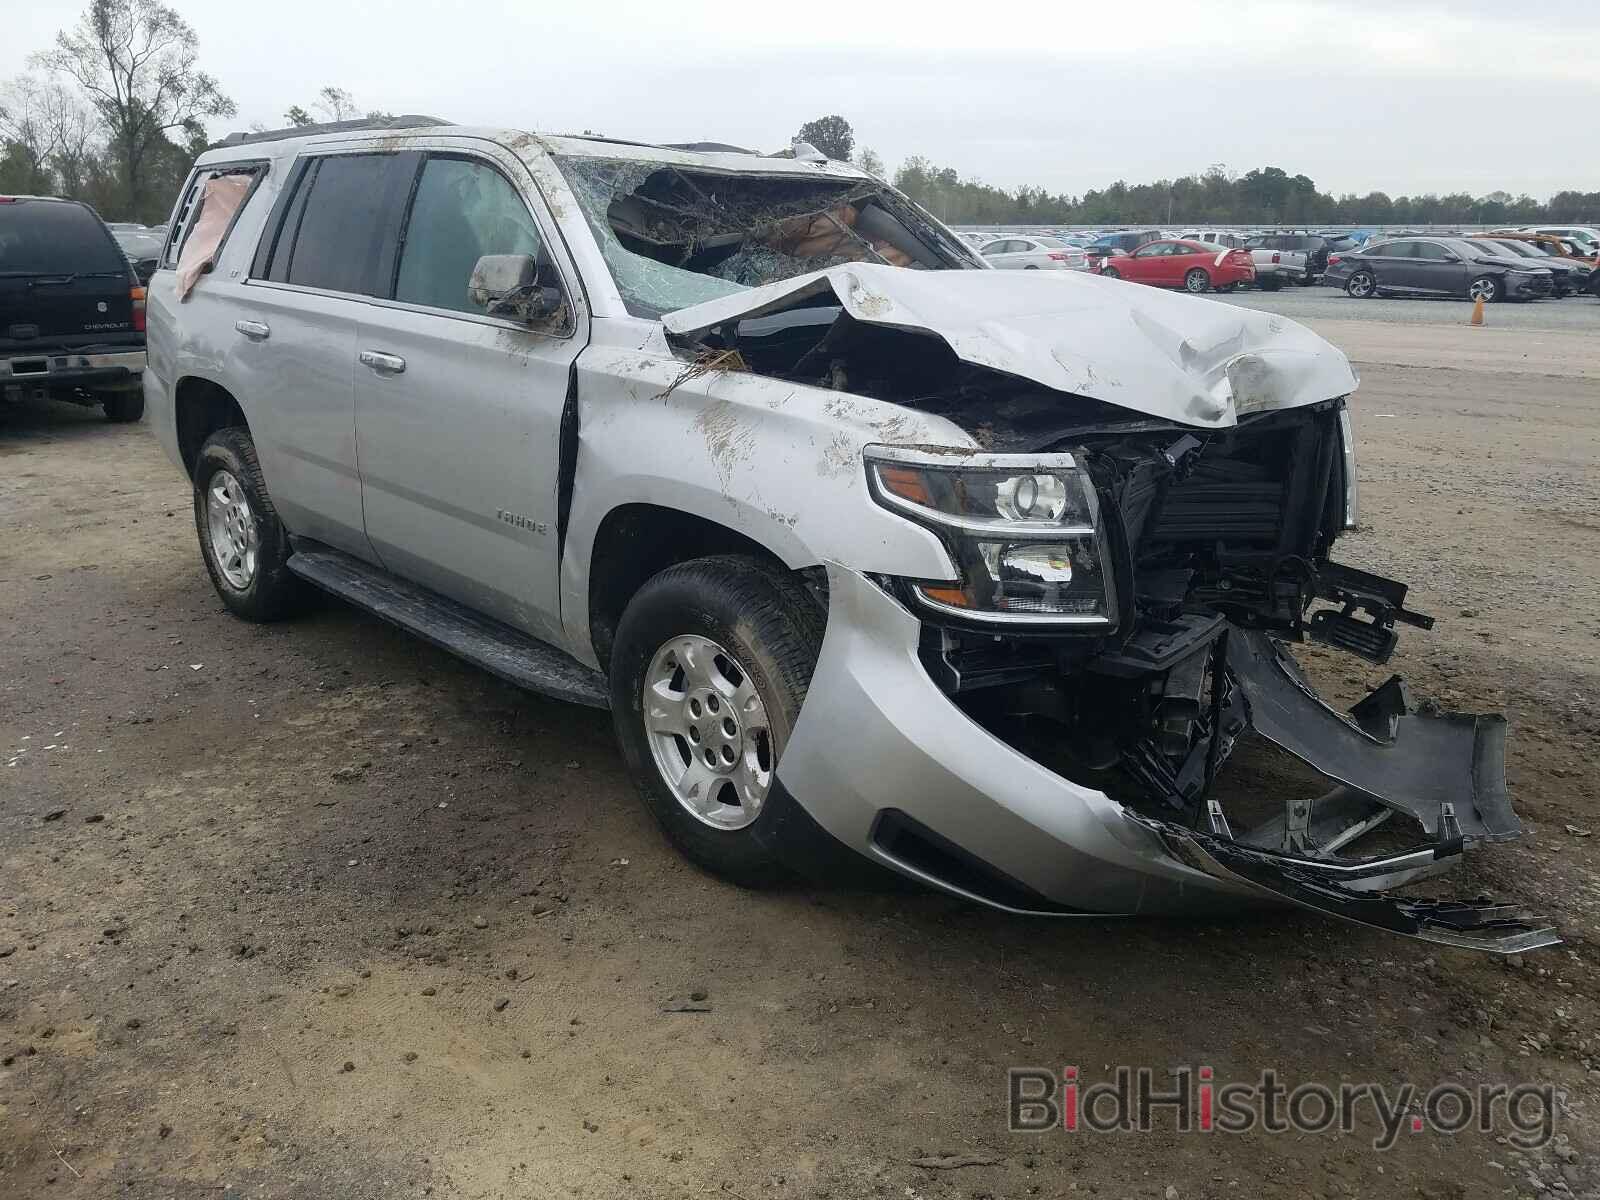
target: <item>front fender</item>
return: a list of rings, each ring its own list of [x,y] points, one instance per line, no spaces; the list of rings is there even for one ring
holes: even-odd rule
[[[940,580],[955,579],[954,567],[937,536],[878,506],[867,490],[861,448],[872,443],[973,446],[973,440],[951,422],[896,405],[738,371],[699,372],[650,340],[617,338],[609,325],[640,327],[643,323],[595,321],[596,337],[576,363],[580,432],[570,519],[561,568],[562,621],[569,645],[580,658],[595,664],[589,629],[589,573],[595,540],[607,514],[622,505],[644,503],[680,511],[729,528],[760,544],[793,569],[836,561],[854,570]]]

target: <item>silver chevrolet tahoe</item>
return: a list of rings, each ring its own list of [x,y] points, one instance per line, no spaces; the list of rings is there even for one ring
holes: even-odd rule
[[[874,863],[942,891],[1008,911],[1063,917],[1285,902],[1431,941],[1511,953],[1557,941],[1547,922],[1506,906],[1390,893],[1460,862],[1464,849],[1520,832],[1503,783],[1504,720],[1415,706],[1396,676],[1344,713],[1317,698],[1287,648],[1310,639],[1383,663],[1402,624],[1427,628],[1400,583],[1333,561],[1334,543],[1356,520],[1355,450],[1346,402],[1358,381],[1342,353],[1281,317],[1081,274],[993,271],[960,239],[884,182],[800,148],[774,157],[720,145],[662,146],[400,120],[233,138],[202,157],[175,208],[167,251],[149,287],[148,421],[192,484],[200,550],[222,603],[246,620],[285,618],[314,584],[532,691],[610,710],[629,770],[668,835],[693,861],[747,886]]]

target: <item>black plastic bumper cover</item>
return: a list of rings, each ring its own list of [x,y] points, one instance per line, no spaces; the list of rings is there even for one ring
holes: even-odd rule
[[[1561,939],[1548,920],[1509,905],[1398,898],[1354,890],[1335,881],[1336,866],[1253,849],[1173,824],[1140,818],[1155,831],[1175,858],[1211,877],[1250,885],[1262,894],[1350,922],[1435,943],[1509,955],[1561,943]],[[1392,863],[1376,861],[1354,869],[1353,873],[1390,870]],[[1438,854],[1459,853],[1459,844],[1452,851],[1441,848]]]
[[[1312,691],[1272,639],[1262,632],[1235,630],[1231,639],[1228,665],[1246,698],[1251,726],[1266,739],[1311,765],[1319,772],[1417,820],[1431,837],[1440,839],[1442,805],[1452,803],[1464,844],[1511,839],[1522,832],[1504,783],[1505,722],[1502,716],[1417,712],[1397,717],[1392,738],[1378,738],[1330,707]]]

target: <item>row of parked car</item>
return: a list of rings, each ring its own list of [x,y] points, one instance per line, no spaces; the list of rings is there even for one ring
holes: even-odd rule
[[[1039,232],[1024,234],[962,233],[992,266],[1005,269],[1077,270],[1197,293],[1253,286],[1270,291],[1292,284],[1307,286],[1320,282],[1345,288],[1353,296],[1402,295],[1453,295],[1489,301],[1600,293],[1600,232],[1588,226],[1529,228],[1447,236],[1414,233],[1380,234],[1369,232],[1245,232],[1209,229],[1177,233],[1154,230],[1125,230],[1102,233]]]
[[[129,261],[141,282],[146,284],[157,266],[168,232],[168,225],[149,226],[128,222],[110,222],[107,226],[117,244]]]

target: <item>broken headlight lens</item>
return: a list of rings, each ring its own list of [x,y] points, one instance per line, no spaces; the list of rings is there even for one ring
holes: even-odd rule
[[[1108,557],[1099,530],[1098,498],[1091,479],[1071,454],[1027,455],[919,451],[874,445],[866,450],[869,484],[876,501],[934,530],[944,542],[961,577],[954,583],[913,583],[911,588],[920,601],[936,611],[980,622],[1108,626],[1116,621],[1114,589],[1107,578]]]

